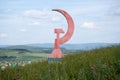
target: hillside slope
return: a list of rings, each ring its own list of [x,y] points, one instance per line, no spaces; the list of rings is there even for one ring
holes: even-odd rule
[[[20,45],[16,45],[12,46],[4,47],[0,48],[0,50],[5,50],[3,51],[10,50],[21,52],[25,52],[38,53],[45,53],[50,54],[52,52],[53,48],[44,47],[34,46]],[[64,48],[62,48],[60,49],[64,52],[69,52],[71,51]]]
[[[2,73],[0,70],[0,78],[3,80],[11,80],[15,79],[26,80],[120,80],[120,45],[118,46],[114,46],[105,48],[97,49],[89,51],[77,52],[72,54],[66,55],[62,61],[60,62],[51,62],[45,61],[31,64],[24,67],[15,67],[17,68],[10,67],[4,71]]]

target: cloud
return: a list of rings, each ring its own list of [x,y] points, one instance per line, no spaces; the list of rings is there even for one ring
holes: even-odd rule
[[[26,32],[28,30],[26,29],[20,29],[21,32]]]
[[[48,16],[45,16],[51,13],[46,10],[27,10],[25,11],[24,11],[23,15],[28,17],[35,18],[46,18]]]
[[[115,6],[113,6],[108,9],[108,13],[106,14],[110,15],[115,16],[120,16],[120,4],[119,6],[117,5]]]
[[[30,26],[45,26],[48,25],[47,26],[51,24],[53,22],[58,22],[60,19],[60,17],[56,15],[56,14],[51,11],[43,9],[44,10],[38,10],[34,9],[32,10],[28,10],[24,11],[22,15],[24,20],[25,20],[24,23],[26,20],[27,25]],[[46,23],[47,23],[48,24],[46,24]]]
[[[61,18],[59,17],[52,17],[52,19],[50,19],[54,22],[57,22],[61,20]]]
[[[84,22],[81,26],[81,27],[91,29],[95,28],[95,23],[93,22]]]
[[[40,22],[34,21],[36,22],[32,22],[27,25],[34,26],[40,26],[42,24]]]
[[[8,36],[8,34],[4,33],[0,33],[0,38],[3,38]]]
[[[120,16],[120,7],[117,7],[113,12],[114,15],[119,16]]]

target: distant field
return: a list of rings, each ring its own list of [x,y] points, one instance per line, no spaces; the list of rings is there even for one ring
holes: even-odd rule
[[[26,60],[32,60],[30,61],[40,60],[44,58],[46,58],[50,55],[49,54],[43,53],[37,53],[23,52],[21,54],[21,52],[13,50],[0,50],[0,56],[15,56],[16,58],[16,60],[20,60],[21,62],[21,60],[25,61]],[[9,59],[10,62],[12,59]],[[3,60],[4,60],[4,59],[3,58]],[[8,59],[7,60],[8,62]]]
[[[29,53],[22,54],[25,56],[33,56],[44,57],[48,57],[49,55],[50,54],[42,53],[31,53],[33,54]]]

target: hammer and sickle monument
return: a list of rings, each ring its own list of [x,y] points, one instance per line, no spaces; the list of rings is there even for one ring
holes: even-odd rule
[[[63,14],[66,19],[68,24],[68,28],[66,34],[62,37],[60,39],[60,35],[59,37],[60,33],[64,33],[63,29],[59,28],[54,29],[54,33],[56,34],[56,38],[54,44],[54,50],[53,51],[49,56],[48,60],[51,60],[62,59],[64,56],[60,48],[60,44],[64,44],[66,42],[71,38],[74,31],[74,23],[72,18],[66,11],[59,9],[52,9],[52,11],[56,11],[62,14],[62,16]]]

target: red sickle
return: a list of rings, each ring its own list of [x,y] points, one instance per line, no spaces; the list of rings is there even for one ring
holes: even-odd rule
[[[51,11],[55,11],[59,12],[64,15],[67,21],[68,25],[68,29],[66,34],[61,38],[60,39],[60,44],[62,44],[68,41],[71,37],[74,31],[74,24],[73,20],[70,15],[66,12],[60,9],[54,9]]]
[[[54,51],[53,49],[52,55],[51,53],[49,57],[52,58],[63,58],[63,55],[61,50],[60,49],[59,45],[65,43],[66,42],[71,38],[74,31],[74,23],[71,17],[68,13],[63,10],[59,9],[54,9],[51,11],[55,11],[59,12],[64,15],[67,21],[68,25],[68,29],[66,34],[61,38],[59,38],[59,34],[61,33],[65,33],[64,32],[62,29],[58,29],[58,28],[53,31],[57,34],[57,38],[55,40],[54,47]]]

